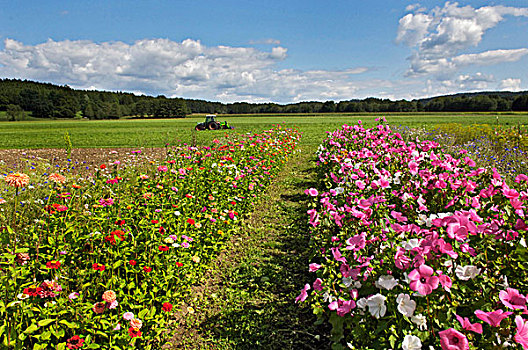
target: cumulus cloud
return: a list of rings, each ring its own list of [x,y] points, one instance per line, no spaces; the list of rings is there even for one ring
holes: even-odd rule
[[[521,79],[515,78],[508,78],[501,81],[499,85],[499,89],[505,91],[513,91],[513,92],[517,91],[521,91]]]
[[[492,50],[474,54],[460,54],[465,50],[479,45],[486,31],[498,25],[507,16],[528,17],[528,8],[521,8],[501,6],[487,6],[476,8],[469,6],[460,6],[455,2],[446,2],[443,7],[437,7],[426,13],[419,11],[407,14],[400,19],[396,41],[413,48],[413,53],[410,58],[411,66],[406,75],[412,76],[442,72],[456,72],[459,68],[470,64],[475,65],[485,65],[516,61],[526,54],[528,50],[524,48],[508,50]]]
[[[350,99],[362,86],[362,82],[351,81],[351,76],[366,72],[368,68],[360,67],[337,71],[321,70],[303,71],[292,69],[277,69],[275,64],[287,58],[287,48],[275,45],[269,52],[247,47],[215,46],[209,47],[196,40],[187,39],[181,42],[176,42],[166,39],[143,39],[130,44],[121,42],[63,41],[49,41],[35,45],[26,45],[16,40],[6,39],[4,49],[0,51],[0,75],[7,77],[19,77],[68,85],[78,88],[91,88],[128,91],[216,100],[228,102],[237,101],[260,102],[268,101],[283,102],[293,102],[305,100]]]

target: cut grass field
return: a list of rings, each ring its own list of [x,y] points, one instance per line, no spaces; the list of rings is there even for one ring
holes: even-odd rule
[[[182,119],[133,119],[94,121],[84,120],[61,120],[10,122],[0,122],[0,149],[49,148],[65,148],[64,134],[68,131],[74,148],[86,148],[99,147],[103,148],[122,147],[163,147],[167,144],[173,145],[183,143],[206,144],[214,138],[220,137],[225,133],[235,132],[239,133],[256,132],[270,128],[274,124],[284,124],[288,126],[297,126],[311,142],[318,143],[325,136],[325,131],[332,130],[344,124],[355,124],[359,118],[367,125],[372,125],[377,117],[385,115],[390,124],[414,127],[419,126],[432,126],[443,123],[480,124],[496,124],[496,114],[396,114],[379,113],[367,115],[363,114],[287,115],[270,116],[268,115],[218,116],[219,121],[227,120],[236,130],[193,132],[196,122],[203,122],[203,117],[190,117]],[[528,114],[512,114],[499,116],[499,123],[505,125],[517,125],[517,123],[528,123]]]

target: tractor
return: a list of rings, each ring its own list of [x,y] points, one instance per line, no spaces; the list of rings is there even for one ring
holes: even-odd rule
[[[205,120],[205,121],[201,123],[197,123],[195,127],[196,132],[197,131],[210,130],[231,129],[234,127],[230,127],[226,121],[222,122],[215,121],[216,115],[206,115]]]

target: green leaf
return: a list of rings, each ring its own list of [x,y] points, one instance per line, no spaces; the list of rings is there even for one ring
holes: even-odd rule
[[[397,339],[395,335],[393,334],[389,336],[389,340],[391,347],[392,348],[394,349],[395,348],[395,344]]]
[[[37,330],[38,330],[38,326],[37,324],[33,324],[29,326],[24,332],[28,334],[30,334]]]
[[[142,319],[143,319],[146,314],[148,313],[148,309],[144,309],[140,311],[138,315],[139,318]]]
[[[48,331],[42,333],[41,338],[41,340],[48,340],[50,339],[52,334],[51,331],[48,330]]]
[[[57,350],[65,350],[66,346],[66,343],[59,343],[57,346]]]
[[[64,325],[69,328],[71,329],[76,328],[77,328],[77,324],[76,323],[72,323],[66,320],[62,320],[58,322],[63,325]]]
[[[55,321],[54,319],[45,319],[43,320],[39,320],[38,323],[39,326],[44,327]]]

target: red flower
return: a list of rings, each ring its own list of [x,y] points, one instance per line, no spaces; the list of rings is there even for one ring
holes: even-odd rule
[[[188,220],[187,218],[187,223],[191,225],[194,225],[195,224],[195,220],[191,218],[189,218]]]
[[[125,220],[121,220],[123,219],[119,220],[119,219],[115,221],[115,224],[121,226],[125,224]]]
[[[173,305],[167,302],[165,302],[164,304],[163,302],[162,310],[166,312],[170,312],[172,310],[173,306]]]
[[[92,266],[93,269],[95,270],[104,271],[106,269],[105,265],[97,263],[94,263]]]
[[[132,338],[137,337],[141,337],[142,335],[142,334],[139,328],[131,327],[130,327],[128,331],[129,334]]]
[[[156,224],[160,222],[157,220],[151,220],[152,225],[153,224]]]
[[[121,230],[116,230],[111,232],[111,233],[113,236],[117,236],[122,242],[124,239],[124,235],[125,233]]]
[[[152,271],[152,268],[147,266],[144,266],[143,269],[146,273],[147,271],[147,273]]]
[[[135,266],[137,263],[138,262],[134,260],[130,260],[129,263],[130,265]]]
[[[182,267],[183,265],[184,264],[180,262],[176,262],[175,265],[179,267]]]
[[[167,246],[160,246],[158,247],[159,251],[160,251],[164,252],[169,250],[169,247]]]
[[[106,236],[105,239],[107,241],[111,244],[114,245],[116,244],[116,241],[113,235],[108,235],[110,236]]]
[[[100,165],[100,169],[106,169],[106,165],[105,164],[101,164],[103,165]]]
[[[23,293],[26,294],[30,296],[39,296],[42,290],[42,288],[41,287],[37,287],[33,285],[29,287],[28,287],[23,290]]]
[[[68,349],[78,349],[82,347],[85,340],[81,338],[77,335],[76,335],[72,337],[68,339],[67,338],[67,343],[66,345]]]
[[[46,263],[46,268],[51,269],[58,269],[60,267],[61,263],[58,261],[50,261]]]
[[[160,226],[159,231],[159,233],[164,234],[166,232],[165,228],[162,227],[164,226]]]

